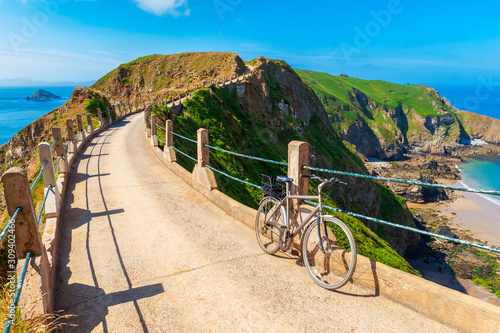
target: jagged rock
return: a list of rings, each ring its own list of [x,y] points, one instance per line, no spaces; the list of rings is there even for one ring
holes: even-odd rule
[[[438,225],[437,233],[441,235],[454,238],[456,237],[455,235],[449,226],[444,225],[440,225],[439,227]]]

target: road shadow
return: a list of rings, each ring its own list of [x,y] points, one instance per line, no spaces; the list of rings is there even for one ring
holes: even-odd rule
[[[105,324],[108,313],[111,306],[132,302],[136,302],[141,299],[148,298],[163,293],[164,289],[161,283],[154,284],[125,290],[106,294],[102,288],[97,288],[91,285],[87,285],[74,283],[67,286],[66,293],[70,293],[72,297],[66,300],[65,310],[60,314],[70,316],[65,322],[64,332],[75,332],[84,333],[91,332],[102,323],[103,325],[103,331],[108,331]]]
[[[108,155],[101,152],[109,136],[119,127],[124,126],[126,122],[116,124],[106,131],[95,137],[93,143],[86,149],[91,152],[77,157],[68,181],[67,190],[65,196],[65,208],[62,215],[56,279],[56,295],[55,306],[57,310],[62,310],[62,314],[74,315],[65,322],[70,325],[81,324],[77,327],[68,325],[63,331],[74,332],[90,332],[102,323],[103,332],[109,332],[106,318],[110,306],[132,302],[143,332],[149,332],[137,300],[153,296],[164,292],[162,284],[156,284],[134,288],[123,261],[118,241],[113,228],[112,217],[125,212],[123,208],[108,209],[101,182],[101,178],[110,174],[101,172],[100,163],[102,157]],[[95,217],[100,217],[100,224],[103,216],[107,221],[110,237],[113,241],[115,250],[106,254],[110,261],[119,262],[123,277],[126,281],[128,289],[106,294],[99,282],[90,247],[91,225]],[[73,232],[86,226],[85,245],[86,259],[81,265],[87,265],[93,284],[69,283],[72,273],[69,265],[71,260],[77,260],[70,257],[73,240]],[[84,183],[85,191],[86,208],[73,207],[75,201],[74,192],[78,183]],[[89,196],[93,198],[99,197],[104,207],[103,211],[91,212]],[[90,192],[88,182],[93,179],[97,181],[99,190]],[[97,173],[89,176],[90,162],[97,163]],[[82,169],[84,165],[85,172],[77,173],[78,168]]]

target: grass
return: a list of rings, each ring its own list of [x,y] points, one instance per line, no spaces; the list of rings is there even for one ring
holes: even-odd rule
[[[40,315],[36,314],[33,308],[29,309],[26,309],[22,316],[19,308],[17,308],[11,328],[10,332],[17,333],[27,333],[31,332],[38,333],[56,331],[66,326],[62,321],[72,316],[69,315],[61,315],[57,312],[53,313]],[[4,328],[9,312],[10,305],[13,299],[13,294],[9,288],[10,284],[2,284],[0,291],[0,317],[2,320],[1,324]]]
[[[472,282],[477,285],[483,286],[489,291],[498,297],[500,297],[500,277],[498,273],[500,266],[499,259],[498,255],[491,252],[468,246],[462,245],[456,245],[454,249],[455,249],[455,255],[466,251],[472,254],[477,258],[485,263],[484,267],[478,268],[474,268],[472,272]]]
[[[360,91],[372,100],[380,104],[391,108],[395,108],[402,104],[417,111],[421,116],[425,117],[431,115],[437,116],[440,114],[432,107],[432,101],[436,100],[437,95],[427,87],[414,85],[402,85],[390,82],[378,80],[366,80],[348,77],[333,76],[325,73],[303,70],[297,70],[300,76],[317,92],[335,97],[338,101],[337,105],[342,104],[348,105],[354,107],[355,105],[348,94],[355,89]]]

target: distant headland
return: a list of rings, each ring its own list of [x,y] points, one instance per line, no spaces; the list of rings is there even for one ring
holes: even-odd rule
[[[48,91],[41,89],[40,89],[30,96],[25,98],[25,100],[31,101],[29,100],[36,101],[46,101],[56,99],[60,99],[63,97],[57,96]]]

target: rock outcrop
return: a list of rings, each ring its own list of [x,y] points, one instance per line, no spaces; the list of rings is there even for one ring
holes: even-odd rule
[[[25,100],[32,101],[46,101],[56,99],[61,99],[62,97],[54,95],[48,91],[41,89],[39,90],[37,90],[34,94],[30,96],[25,98]]]

